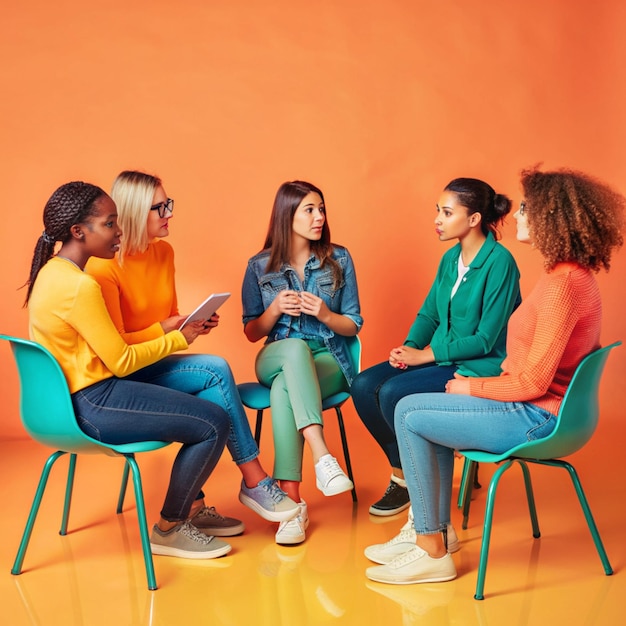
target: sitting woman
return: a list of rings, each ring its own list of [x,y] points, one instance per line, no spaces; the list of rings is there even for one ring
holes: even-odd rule
[[[249,260],[242,287],[244,333],[251,342],[267,339],[256,360],[256,374],[261,383],[271,388],[270,398],[275,452],[274,476],[288,495],[300,505],[300,514],[291,520],[281,523],[276,534],[276,543],[295,544],[303,542],[309,520],[307,506],[300,494],[304,440],[309,444],[314,461],[317,487],[327,496],[349,491],[354,487],[329,451],[323,435],[322,398],[347,389],[355,376],[345,337],[356,335],[362,325],[354,265],[347,249],[331,242],[324,198],[320,189],[307,182],[295,181],[282,184],[277,193],[263,250]]]
[[[582,173],[566,170],[543,172],[532,168],[522,173],[521,182],[524,198],[516,215],[518,240],[533,245],[543,256],[546,273],[510,318],[503,373],[496,377],[467,377],[457,374],[446,384],[446,393],[413,394],[400,400],[395,409],[395,426],[414,517],[414,544],[385,564],[369,568],[365,574],[374,581],[398,584],[446,581],[456,577],[455,565],[445,545],[443,534],[450,520],[454,449],[473,449],[502,453],[524,442],[548,436],[554,429],[560,405],[576,367],[585,356],[600,346],[601,300],[594,272],[609,268],[612,251],[623,244],[622,231],[626,199],[602,183]]]
[[[505,353],[507,321],[520,300],[519,273],[515,260],[507,249],[497,242],[499,226],[510,211],[511,201],[483,181],[472,178],[456,178],[446,185],[438,201],[434,227],[441,242],[459,241],[443,255],[433,284],[402,346],[393,348],[387,361],[366,369],[357,376],[351,389],[354,404],[361,419],[389,460],[391,467],[391,480],[384,495],[369,508],[370,514],[378,516],[394,515],[409,507],[409,497],[401,465],[394,424],[394,412],[397,402],[407,394],[444,391],[446,382],[457,372],[467,376],[499,376]]]
[[[189,520],[193,507],[201,508],[204,503],[196,498],[221,457],[228,436],[229,420],[224,410],[215,404],[181,392],[129,379],[133,373],[189,346],[203,330],[202,322],[191,323],[181,331],[173,329],[149,340],[129,345],[123,339],[109,316],[98,283],[83,271],[90,256],[112,259],[118,250],[122,233],[117,224],[117,212],[113,200],[100,188],[83,182],[71,182],[57,189],[46,204],[43,216],[45,230],[36,244],[29,277],[27,299],[31,338],[44,346],[55,356],[66,377],[79,427],[92,438],[113,444],[152,440],[181,443],[172,471],[169,485],[159,520],[152,531],[151,546],[153,553],[195,559],[220,557],[232,550],[229,544],[199,531]],[[56,256],[54,250],[57,240],[62,243]]]
[[[112,197],[117,206],[119,223],[124,233],[117,259],[91,258],[86,269],[100,284],[107,308],[118,330],[126,342],[131,344],[159,337],[180,326],[186,317],[179,315],[174,277],[174,251],[163,238],[167,237],[175,203],[168,197],[159,178],[137,171],[124,171],[115,179],[112,189]],[[298,507],[264,471],[258,458],[259,454],[228,363],[222,357],[206,354],[168,356],[151,365],[129,375],[127,379],[158,385],[189,394],[223,407],[230,419],[227,447],[242,476],[239,499],[266,520],[278,522],[289,519],[298,513]],[[194,505],[191,522],[208,534],[219,536],[231,536],[243,533],[244,525],[240,520],[220,515],[215,508]],[[201,334],[207,334],[218,325],[219,317],[216,313],[204,326]]]

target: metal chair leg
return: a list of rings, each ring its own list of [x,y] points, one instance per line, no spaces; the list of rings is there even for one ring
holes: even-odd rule
[[[67,452],[62,451],[57,451],[50,455],[44,465],[42,472],[24,531],[11,572],[14,575],[19,575],[22,570],[22,565],[39,509],[41,502],[50,473],[52,467],[57,460]]]

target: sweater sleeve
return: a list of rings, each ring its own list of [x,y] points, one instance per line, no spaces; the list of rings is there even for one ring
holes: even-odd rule
[[[115,376],[122,377],[153,363],[170,354],[188,347],[186,339],[180,331],[173,331],[154,339],[139,344],[129,345],[119,333],[108,312],[99,286],[86,277],[79,282],[75,296],[76,305],[72,307],[67,321]]]
[[[508,357],[503,365],[504,371],[500,377],[474,378],[470,379],[470,393],[474,396],[503,401],[531,401],[545,395],[553,381],[577,320],[577,316],[572,313],[576,308],[576,296],[566,279],[550,281],[546,288],[540,291],[527,307],[523,303],[511,318],[509,328]]]

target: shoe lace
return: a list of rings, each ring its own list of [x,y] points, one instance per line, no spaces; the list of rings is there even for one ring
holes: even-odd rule
[[[334,457],[326,457],[320,459],[319,463],[321,463],[321,468],[325,475],[328,480],[330,480],[335,477],[339,475],[343,475],[343,471]]]
[[[301,515],[298,515],[293,518],[289,520],[281,522],[279,526],[278,533],[286,529],[291,528],[295,528],[299,534],[300,533],[304,532],[303,519]]]
[[[427,554],[417,546],[415,546],[407,551],[399,555],[391,561],[389,562],[388,566],[393,568],[400,567],[408,563],[412,562],[416,560],[424,554]]]
[[[209,536],[201,532],[197,528],[187,521],[182,524],[179,532],[191,540],[195,542],[207,545],[213,540],[214,536]]]
[[[392,546],[398,543],[415,543],[415,532],[410,529],[401,529],[400,533],[394,537],[384,544],[386,546]]]
[[[208,507],[204,506],[194,517],[209,517],[212,519],[220,520],[221,521],[225,520],[225,518],[217,512],[216,508],[212,506]]]
[[[264,489],[275,503],[279,503],[285,498],[287,494],[280,488],[275,480],[266,479],[267,482],[262,481],[259,485]]]

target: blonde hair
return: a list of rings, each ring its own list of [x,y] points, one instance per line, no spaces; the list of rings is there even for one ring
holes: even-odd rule
[[[147,232],[147,223],[148,217],[156,189],[162,184],[161,178],[138,171],[123,171],[116,178],[112,187],[111,196],[117,206],[118,216],[118,223],[123,233],[118,256],[118,261],[122,266],[125,256],[140,253],[146,250],[150,241]]]

